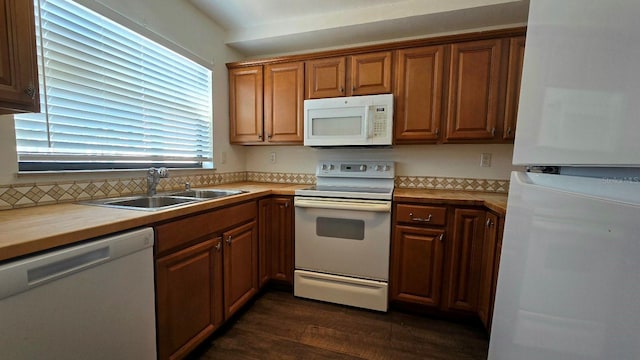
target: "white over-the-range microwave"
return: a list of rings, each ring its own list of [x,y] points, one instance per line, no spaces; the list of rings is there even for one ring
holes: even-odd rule
[[[393,129],[393,94],[384,94],[380,95],[372,95],[304,100],[304,145],[317,147],[328,146],[387,146],[392,145]]]

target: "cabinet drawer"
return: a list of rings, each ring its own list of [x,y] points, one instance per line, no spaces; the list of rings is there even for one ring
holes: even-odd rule
[[[193,216],[161,225],[155,227],[156,235],[156,245],[157,253],[161,253],[168,250],[182,246],[194,240],[216,233],[220,233],[224,230],[236,225],[251,221],[257,217],[257,203],[253,201]]]
[[[398,204],[396,208],[396,218],[397,222],[416,224],[433,225],[441,226],[445,225],[446,217],[446,207],[425,206],[419,205],[414,205]]]

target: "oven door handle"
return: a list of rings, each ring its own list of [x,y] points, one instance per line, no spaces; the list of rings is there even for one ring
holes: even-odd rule
[[[323,209],[342,210],[365,211],[376,212],[391,212],[391,202],[357,202],[324,200],[302,199],[296,199],[294,203],[296,207],[305,208],[314,208]]]

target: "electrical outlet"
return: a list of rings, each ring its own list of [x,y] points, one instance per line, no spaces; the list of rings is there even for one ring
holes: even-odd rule
[[[270,155],[270,159],[271,163],[275,164],[276,162],[276,152],[271,152]]]
[[[483,167],[491,167],[491,160],[492,154],[490,153],[482,153],[481,155],[481,159],[480,166]]]

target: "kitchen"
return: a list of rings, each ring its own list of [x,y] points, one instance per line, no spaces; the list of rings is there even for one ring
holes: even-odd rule
[[[171,174],[172,183],[160,182],[159,190],[174,190],[189,180],[197,187],[237,181],[257,181],[308,184],[313,183],[315,167],[319,160],[339,158],[350,161],[370,159],[396,162],[397,181],[406,188],[419,187],[467,190],[486,190],[505,193],[510,170],[516,169],[511,164],[513,144],[490,144],[398,145],[391,149],[359,150],[321,150],[295,146],[233,146],[229,138],[229,86],[225,64],[245,60],[246,56],[227,46],[229,35],[190,4],[169,2],[160,6],[144,6],[141,2],[131,3],[111,1],[94,4],[96,9],[171,47],[185,51],[213,68],[213,100],[215,177],[211,181],[210,171],[177,170]],[[86,200],[97,194],[92,188],[110,181],[124,181],[132,187],[124,191],[139,192],[141,188],[136,180],[145,178],[143,172],[119,172],[115,174],[100,173],[99,181],[91,172],[80,175],[18,174],[17,170],[13,122],[10,118],[0,122],[3,169],[0,178],[0,190],[1,208],[8,209],[67,200],[75,192],[75,200]],[[440,26],[438,34],[461,33],[482,29],[486,30],[506,25],[511,28],[525,25],[524,19],[515,20],[507,16],[508,23],[502,24],[457,24],[457,30]],[[497,2],[474,10],[493,13],[502,11],[526,14],[527,3],[517,1],[501,5]],[[316,51],[324,46],[317,45],[310,49],[294,48],[295,41],[288,40],[292,47],[288,50],[280,49],[275,51],[298,53]],[[245,49],[245,54],[259,58],[271,56],[274,51],[252,54]],[[51,189],[57,186],[63,190],[61,195],[50,196]],[[352,40],[342,45],[348,47],[360,45]],[[182,22],[193,25],[188,29],[181,27]],[[258,31],[269,34],[265,29],[258,26]],[[201,42],[202,37],[210,40],[206,44]],[[487,16],[488,21],[496,21],[493,17]],[[137,222],[133,217],[126,221]],[[265,40],[254,43],[269,43]],[[173,30],[170,24],[177,24]],[[433,34],[423,33],[422,37]],[[75,188],[68,193],[64,190]],[[484,166],[480,166],[481,158]]]

